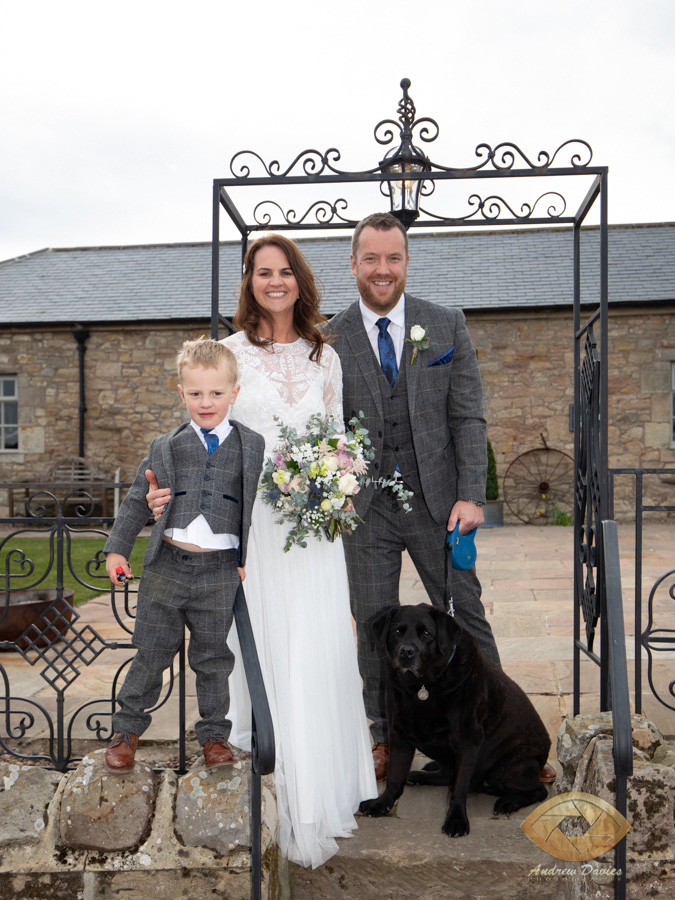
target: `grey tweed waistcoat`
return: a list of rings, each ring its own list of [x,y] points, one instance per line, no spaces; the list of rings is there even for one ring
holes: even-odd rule
[[[406,381],[407,375],[407,366],[404,361],[405,355],[403,355],[396,382],[392,388],[383,376],[380,382],[384,414],[384,424],[383,447],[379,474],[385,477],[392,477],[398,465],[405,484],[417,494],[420,490],[420,485],[410,422]]]
[[[202,513],[214,534],[241,534],[243,461],[241,441],[237,431],[234,427],[224,442],[209,456],[194,430],[188,427],[175,440],[172,446],[175,468],[175,486],[167,514],[166,528],[185,528]]]

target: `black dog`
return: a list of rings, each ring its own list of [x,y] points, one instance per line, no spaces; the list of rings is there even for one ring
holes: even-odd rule
[[[389,733],[390,759],[386,788],[379,798],[362,802],[359,810],[370,817],[387,815],[406,784],[450,784],[449,807],[441,830],[450,837],[469,834],[466,801],[469,790],[498,794],[493,813],[511,813],[522,807],[545,800],[549,793],[537,777],[547,760],[551,741],[542,721],[523,690],[480,652],[472,637],[443,612],[425,604],[387,609],[373,619],[374,633],[388,656],[386,699]],[[432,760],[422,771],[409,773],[416,748]]]

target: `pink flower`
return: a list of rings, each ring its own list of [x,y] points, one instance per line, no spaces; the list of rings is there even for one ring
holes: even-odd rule
[[[302,481],[299,475],[295,475],[288,483],[283,483],[278,485],[278,486],[282,493],[287,494],[294,490],[298,491],[302,484]]]

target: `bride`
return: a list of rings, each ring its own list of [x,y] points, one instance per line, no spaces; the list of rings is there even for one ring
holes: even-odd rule
[[[353,814],[363,798],[377,796],[370,742],[363,703],[349,605],[349,592],[341,538],[334,543],[310,537],[306,549],[295,546],[286,554],[283,549],[288,525],[275,524],[274,510],[259,501],[254,505],[246,572],[246,594],[275,730],[277,758],[275,776],[280,824],[278,842],[283,853],[292,861],[316,867],[338,851],[334,837],[347,837],[356,826]],[[315,324],[321,320],[318,293],[310,266],[292,241],[276,234],[255,241],[246,253],[245,271],[234,321],[240,331],[223,341],[238,358],[240,391],[235,418],[264,436],[268,457],[280,439],[276,417],[302,434],[311,415],[318,413],[343,426],[341,370],[338,356],[324,341]],[[250,705],[240,664],[232,675],[232,743],[250,748]]]
[[[341,537],[333,543],[308,536],[306,550],[296,545],[286,554],[283,550],[289,525],[276,524],[274,511],[259,500],[254,504],[246,565],[246,597],[275,731],[276,751],[275,779],[280,826],[277,841],[287,859],[305,866],[318,867],[338,851],[335,837],[348,837],[357,826],[353,816],[361,800],[377,796],[370,741],[364,708],[349,606],[349,592]],[[238,358],[240,391],[234,418],[264,436],[266,457],[272,454],[280,438],[278,420],[303,432],[311,415],[318,413],[343,426],[341,366],[337,354],[324,341],[316,325],[323,320],[319,310],[320,300],[310,265],[294,243],[283,236],[273,234],[256,240],[248,249],[234,324],[241,330],[223,341]],[[228,640],[237,660],[230,682],[232,731],[229,741],[243,749],[250,749],[250,704],[234,628]]]

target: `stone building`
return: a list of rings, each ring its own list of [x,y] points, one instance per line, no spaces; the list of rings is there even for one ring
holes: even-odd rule
[[[80,447],[101,473],[130,481],[152,436],[175,427],[183,418],[175,388],[174,357],[183,339],[210,331],[210,244],[182,244],[45,250],[0,263],[0,482],[40,480],[55,457],[77,453]],[[569,229],[543,229],[479,231],[412,235],[408,292],[442,304],[463,307],[477,351],[484,383],[486,416],[500,479],[516,456],[545,442],[570,454],[573,450],[570,407],[573,401],[572,235]],[[675,467],[675,224],[611,226],[609,233],[609,467]],[[329,317],[356,298],[349,262],[349,238],[344,236],[299,241],[324,287],[324,311]],[[582,301],[586,310],[596,307],[599,295],[598,262],[599,231],[590,227],[582,233]],[[221,316],[232,316],[240,270],[240,244],[232,242],[221,246]],[[667,478],[655,477],[649,487],[655,502],[665,502],[674,490]],[[630,487],[617,484],[617,515],[629,515]],[[0,490],[0,515],[6,506]]]

